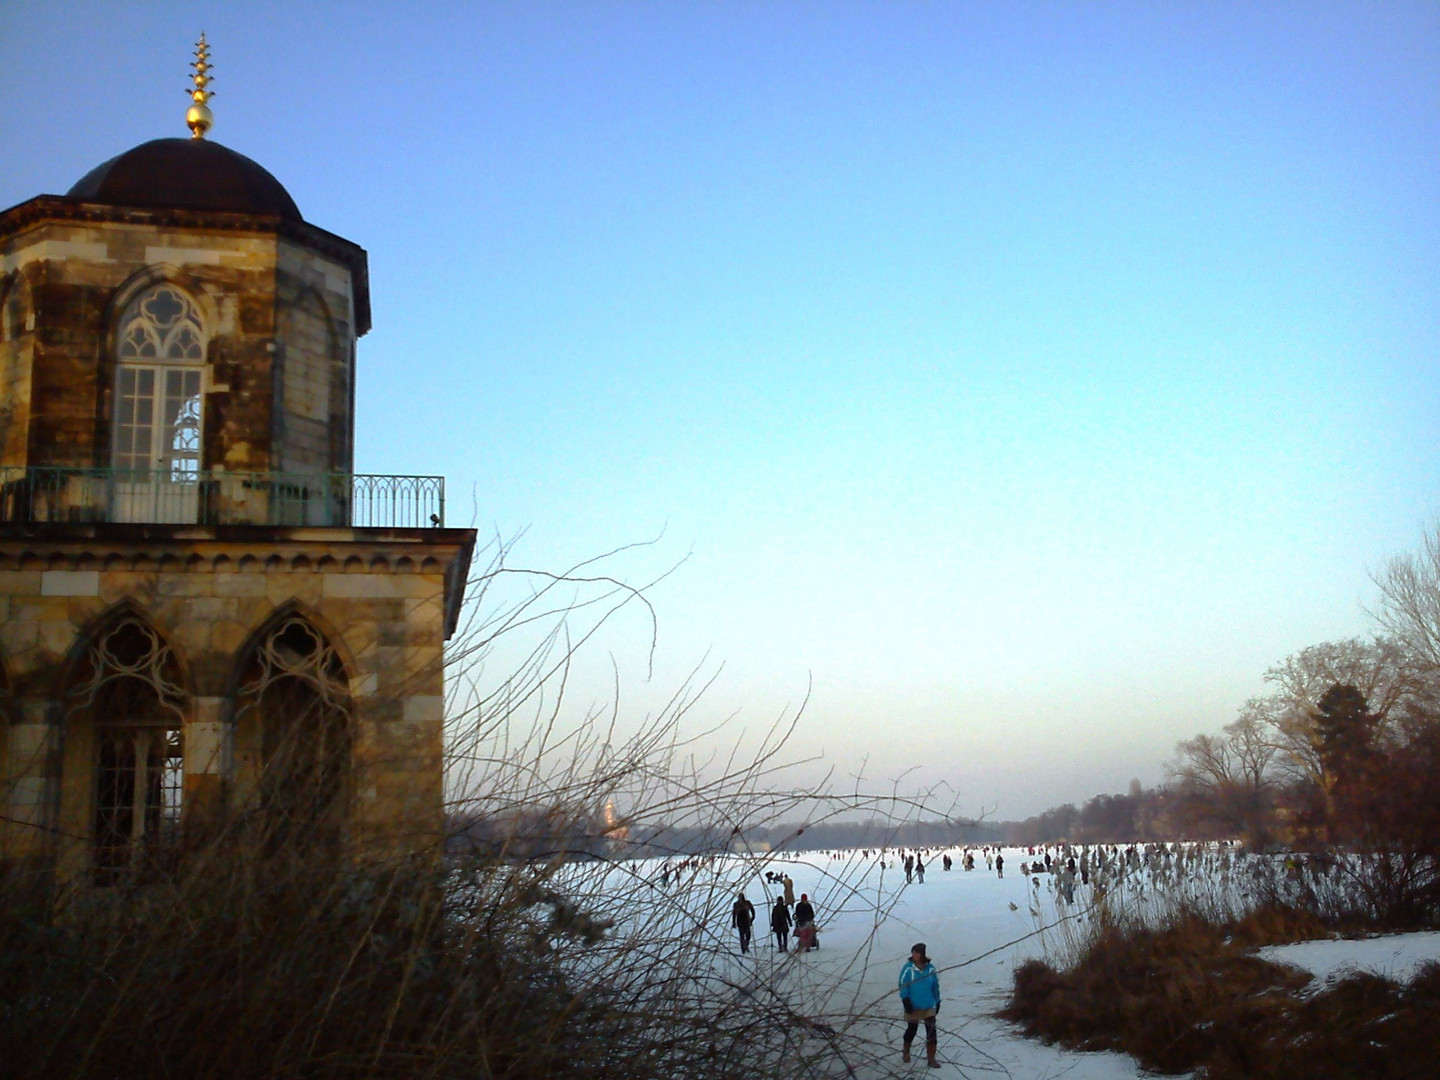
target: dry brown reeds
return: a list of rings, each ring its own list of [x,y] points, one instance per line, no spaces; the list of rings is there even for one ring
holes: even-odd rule
[[[1011,1002],[1001,1014],[1034,1036],[1074,1048],[1119,1050],[1133,1055],[1145,1068],[1168,1073],[1194,1071],[1206,1080],[1307,1076],[1325,1078],[1428,1076],[1440,1047],[1440,966],[1430,965],[1407,986],[1373,975],[1359,973],[1316,991],[1307,972],[1262,960],[1253,953],[1259,945],[1331,935],[1331,930],[1311,910],[1267,904],[1238,919],[1218,923],[1194,911],[1173,913],[1165,926],[1155,928],[1135,920],[1098,919],[1078,959],[1062,971],[1041,960],[1031,960],[1016,970]]]
[[[514,575],[537,585],[508,600],[497,598],[509,545],[495,544],[492,563],[475,583],[476,614],[450,654],[450,820],[465,823],[468,842],[429,847],[410,859],[371,864],[253,842],[243,817],[211,834],[162,879],[81,889],[15,873],[0,883],[0,1072],[17,1080],[180,1078],[347,1080],[354,1078],[667,1078],[830,1076],[882,1051],[807,1014],[735,958],[727,911],[737,878],[754,882],[758,865],[743,862],[746,830],[781,820],[813,822],[847,809],[883,810],[857,795],[835,799],[810,789],[776,795],[792,712],[747,751],[700,758],[695,738],[682,733],[707,680],[691,679],[655,713],[627,726],[618,702],[570,717],[561,704],[580,649],[624,609],[649,610],[643,591],[586,565],[558,575]],[[637,835],[688,837],[685,889],[661,887],[658,861],[629,862],[627,845]],[[740,860],[706,861],[721,849],[740,850]]]

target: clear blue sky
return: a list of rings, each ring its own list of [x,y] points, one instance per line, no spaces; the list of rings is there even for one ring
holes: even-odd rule
[[[447,474],[453,524],[476,523],[507,534],[528,526],[519,561],[549,568],[666,530],[662,543],[623,564],[638,577],[694,552],[653,597],[661,617],[655,680],[626,692],[639,709],[706,654],[726,667],[704,710],[756,728],[815,686],[796,746],[849,773],[865,755],[875,784],[920,764],[906,784],[948,782],[967,808],[1010,818],[1159,776],[1176,740],[1228,723],[1269,664],[1308,644],[1365,631],[1370,569],[1415,543],[1440,508],[1440,8],[1432,3],[899,3],[39,4],[0,4],[0,204],[64,190],[96,163],[148,138],[181,134],[189,51],[203,28],[216,61],[213,139],[258,160],[286,184],[307,219],[369,250],[375,329],[361,344],[358,469]],[[627,673],[644,674],[644,629],[634,619],[609,643]],[[607,659],[579,697],[604,694]]]

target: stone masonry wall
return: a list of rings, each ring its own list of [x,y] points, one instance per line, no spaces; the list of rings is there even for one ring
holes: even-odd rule
[[[350,471],[352,430],[353,296],[349,269],[298,244],[266,233],[248,234],[115,223],[46,222],[21,230],[0,243],[0,277],[19,270],[28,286],[34,330],[0,343],[0,418],[18,414],[25,421],[5,424],[0,440],[4,464],[102,466],[109,463],[113,384],[113,322],[124,302],[137,290],[164,278],[188,292],[203,310],[208,338],[203,467],[243,471]],[[24,450],[9,445],[23,436]]]
[[[278,248],[276,381],[278,401],[274,438],[281,470],[302,472],[350,472],[351,393],[354,344],[350,272],[344,267],[292,243],[282,241]]]
[[[27,464],[97,466],[108,463],[113,384],[113,319],[129,294],[163,277],[193,296],[205,315],[208,334],[205,465],[266,472],[269,467],[270,357],[274,333],[275,237],[112,223],[41,223],[9,237],[0,253],[0,269],[21,268],[32,282],[35,322]]]
[[[443,640],[446,572],[459,548],[451,541],[398,549],[373,544],[317,541],[260,545],[211,540],[180,546],[90,547],[0,544],[0,654],[11,685],[12,720],[7,733],[7,772],[0,789],[8,824],[0,825],[1,851],[11,859],[53,860],[64,876],[83,874],[93,813],[93,760],[75,750],[86,741],[66,724],[66,680],[89,629],[120,605],[139,612],[171,647],[186,678],[185,806],[243,805],[258,776],[258,763],[235,751],[232,711],[237,671],[251,637],[281,610],[295,610],[328,636],[345,662],[353,704],[353,792],[349,836],[356,852],[384,854],[430,846],[439,837],[442,821]]]
[[[0,273],[0,466],[24,464],[28,438],[31,392],[30,377],[35,318],[30,284],[24,273],[17,269],[7,277]]]

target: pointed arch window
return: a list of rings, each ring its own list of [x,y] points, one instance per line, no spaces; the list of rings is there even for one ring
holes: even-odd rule
[[[91,860],[97,885],[141,878],[171,870],[178,855],[183,786],[183,722],[186,702],[177,661],[169,647],[152,628],[138,618],[128,616],[95,636],[88,646],[78,678],[70,693],[70,713],[88,718],[93,730]]]
[[[10,763],[10,740],[7,728],[13,719],[10,679],[3,655],[0,655],[0,779],[0,783],[9,782],[12,775]],[[6,787],[0,786],[0,799],[8,792]]]
[[[34,330],[35,322],[33,299],[29,282],[18,269],[12,275],[7,287],[0,288],[3,301],[0,305],[0,341],[11,341],[23,334]],[[0,286],[7,284],[0,281]]]
[[[269,850],[309,851],[338,848],[342,838],[349,793],[352,706],[347,673],[339,653],[320,630],[298,614],[282,618],[259,642],[246,665],[237,696],[236,725],[246,731],[245,741],[260,751],[259,806]]]
[[[204,368],[206,337],[205,324],[194,301],[177,287],[164,282],[138,294],[123,308],[115,330],[117,367],[113,421],[112,466],[120,476],[113,512],[117,520],[184,523],[196,520],[197,485],[202,464]]]

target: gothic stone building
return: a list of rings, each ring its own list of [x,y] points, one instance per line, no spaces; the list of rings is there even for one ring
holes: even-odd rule
[[[0,213],[0,783],[0,857],[9,868],[35,867],[66,881],[105,884],[165,868],[207,821],[261,821],[271,842],[322,843],[358,857],[382,857],[435,845],[442,825],[442,647],[457,623],[475,532],[443,528],[443,479],[353,474],[356,339],[371,326],[365,251],[305,221],[281,183],[252,160],[201,137],[150,141],[98,166],[62,196],[42,195]]]

